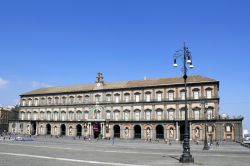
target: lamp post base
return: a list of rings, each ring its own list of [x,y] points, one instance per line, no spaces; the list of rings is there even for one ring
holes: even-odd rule
[[[209,150],[209,148],[208,144],[204,144],[203,150]]]
[[[179,162],[184,163],[194,163],[194,157],[193,159],[192,155],[187,155],[183,154],[180,159]]]

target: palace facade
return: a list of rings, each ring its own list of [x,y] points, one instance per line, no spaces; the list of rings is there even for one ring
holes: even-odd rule
[[[15,133],[37,135],[72,136],[78,136],[96,138],[110,138],[115,137],[123,139],[148,139],[183,140],[184,130],[185,108],[185,94],[183,77],[154,79],[147,79],[135,81],[129,81],[108,83],[104,82],[102,74],[98,73],[95,84],[86,84],[74,86],[56,87],[51,87],[34,90],[20,95],[19,120],[12,120],[9,124],[9,131]],[[187,80],[187,103],[190,140],[203,140],[205,135],[205,127],[207,131],[207,136],[209,140],[219,140],[242,141],[242,117],[238,117],[230,118],[225,115],[220,116],[219,107],[220,98],[218,94],[219,88],[219,81],[201,76],[189,76]]]

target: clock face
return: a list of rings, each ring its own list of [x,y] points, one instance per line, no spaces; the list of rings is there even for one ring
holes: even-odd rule
[[[99,83],[97,83],[98,88],[101,84]]]

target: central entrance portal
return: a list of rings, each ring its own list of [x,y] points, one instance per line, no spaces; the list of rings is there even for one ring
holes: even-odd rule
[[[101,131],[100,123],[93,123],[93,132],[95,140],[97,137],[98,139]]]

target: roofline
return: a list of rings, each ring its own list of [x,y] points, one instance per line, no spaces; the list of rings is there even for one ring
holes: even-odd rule
[[[149,88],[160,87],[177,86],[175,85],[180,86],[184,85],[184,83],[174,83],[172,84],[163,84],[153,85],[143,86],[127,87],[114,88],[106,89],[95,89],[89,90],[73,91],[62,92],[50,93],[45,93],[29,94],[22,94],[18,96],[22,97],[37,96],[49,95],[66,94],[78,93],[85,92],[94,92],[92,91],[99,92],[114,90],[117,90],[121,89],[126,90],[142,88]],[[213,81],[209,81],[193,82],[188,82],[187,85],[203,84],[216,83],[218,87],[218,91],[219,89],[219,81],[217,80]]]

